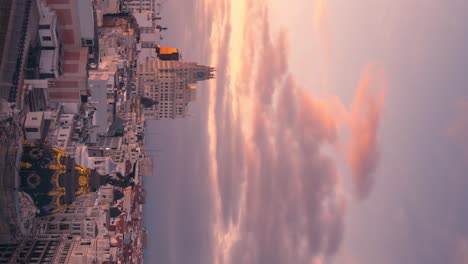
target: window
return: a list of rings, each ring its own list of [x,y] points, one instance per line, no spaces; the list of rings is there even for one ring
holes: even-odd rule
[[[46,25],[39,25],[39,29],[50,29],[50,25],[48,24]]]
[[[44,36],[42,37],[43,41],[50,41],[53,39],[49,36]]]
[[[25,128],[26,132],[38,132],[38,128]]]

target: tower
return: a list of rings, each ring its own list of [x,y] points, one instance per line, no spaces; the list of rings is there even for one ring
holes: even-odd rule
[[[153,120],[172,118],[184,118],[187,114],[189,102],[196,98],[196,86],[197,82],[215,78],[215,68],[198,64],[194,62],[190,62],[171,60],[166,61],[160,60],[153,60],[138,66],[137,74],[138,78],[138,91],[139,95],[146,98],[150,98],[156,103],[144,109],[144,114],[146,119]]]

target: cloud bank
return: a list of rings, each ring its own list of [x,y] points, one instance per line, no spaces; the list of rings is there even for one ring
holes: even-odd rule
[[[267,2],[255,1],[244,5],[238,2],[223,6],[214,22],[212,41],[212,65],[218,68],[218,80],[210,83],[209,92],[208,118],[209,150],[211,170],[210,177],[214,211],[213,222],[213,263],[319,263],[324,259],[333,257],[338,250],[343,237],[347,195],[343,192],[341,176],[337,172],[336,158],[325,149],[339,144],[339,127],[348,126],[351,130],[351,138],[345,154],[350,166],[357,197],[363,199],[369,195],[378,158],[378,128],[384,97],[380,91],[382,83],[372,68],[365,69],[350,110],[346,111],[337,98],[321,98],[314,95],[309,88],[301,87],[289,69],[288,62],[289,51],[288,31],[275,32],[271,29]]]

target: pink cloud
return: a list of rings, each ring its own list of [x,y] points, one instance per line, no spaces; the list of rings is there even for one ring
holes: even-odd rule
[[[221,201],[219,211],[223,216],[215,215],[214,220],[223,222],[214,224],[218,250],[215,257],[218,263],[285,263],[310,264],[311,260],[320,261],[337,253],[342,242],[345,227],[346,201],[340,189],[340,179],[336,166],[336,157],[323,152],[323,147],[338,145],[340,127],[350,124],[352,132],[349,163],[353,169],[353,178],[362,197],[367,196],[373,184],[368,184],[375,169],[378,150],[376,135],[384,96],[371,94],[371,87],[374,83],[374,70],[364,73],[350,112],[347,112],[338,97],[320,98],[298,84],[288,65],[288,31],[281,31],[276,35],[271,33],[267,4],[255,1],[248,4],[242,30],[243,35],[241,54],[234,53],[229,45],[229,35],[225,38],[217,37],[222,43],[217,43],[218,65],[220,69],[229,69],[224,73],[219,69],[217,79],[216,94],[210,101],[211,111],[215,118],[207,125],[215,127],[212,139],[215,143],[209,147],[216,150],[211,160],[216,168],[215,194],[214,201]],[[237,60],[238,56],[242,58],[240,67],[236,68],[221,56],[224,51],[228,59]],[[238,32],[234,25],[226,25],[226,32]],[[363,139],[359,133],[367,133]]]
[[[263,47],[249,60],[245,60],[242,69],[243,75],[239,83],[230,83],[218,88],[217,92],[229,96],[225,89],[229,85],[236,85],[240,92],[234,100],[238,100],[244,108],[249,107],[247,115],[241,117],[236,123],[232,117],[233,109],[229,106],[218,107],[222,110],[216,113],[217,117],[218,139],[217,143],[220,183],[225,182],[226,175],[233,175],[228,169],[233,160],[224,160],[225,157],[238,156],[235,152],[242,151],[243,162],[236,165],[237,171],[246,171],[246,204],[236,204],[243,194],[237,193],[237,199],[232,197],[231,189],[221,188],[221,200],[231,202],[222,204],[229,207],[242,207],[245,211],[239,225],[239,241],[235,243],[230,251],[228,263],[310,263],[311,259],[321,259],[317,256],[336,254],[342,239],[344,228],[345,200],[337,192],[338,177],[334,159],[321,153],[321,147],[326,144],[333,144],[337,139],[337,122],[333,105],[309,93],[298,84],[288,69],[287,32],[282,32],[276,37],[271,36],[266,9],[256,9],[249,18],[249,25],[255,25],[246,34],[245,45]],[[225,122],[231,122],[228,131]],[[252,131],[251,135],[241,131]],[[232,137],[240,137],[233,141]]]
[[[450,263],[455,264],[464,264],[468,263],[468,240],[463,238],[461,239],[459,239],[456,243],[454,253],[451,261],[450,262]]]
[[[313,27],[316,40],[318,46],[320,50],[319,57],[321,65],[320,70],[322,71],[321,76],[321,82],[322,88],[328,88],[329,82],[330,67],[330,63],[332,52],[332,43],[330,30],[328,21],[327,6],[326,0],[315,0],[314,4],[313,23]]]
[[[468,160],[468,137],[465,135],[468,135],[468,99],[462,99],[454,103],[455,107],[453,116],[454,116],[448,129],[448,134],[450,138],[457,142],[463,153],[465,159]]]
[[[361,199],[366,198],[369,194],[374,181],[373,175],[377,167],[379,156],[378,143],[379,145],[378,134],[379,125],[382,115],[386,86],[386,82],[379,69],[373,66],[367,66],[363,72],[351,107],[350,116],[351,138],[347,153],[347,160],[352,171],[352,177],[355,190],[357,197]]]

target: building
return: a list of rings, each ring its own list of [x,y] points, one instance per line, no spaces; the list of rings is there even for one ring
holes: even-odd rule
[[[133,13],[133,17],[134,17],[139,30],[139,42],[137,45],[137,51],[138,55],[137,60],[137,64],[142,64],[157,58],[157,54],[155,48],[161,36],[157,33],[155,28],[156,26],[154,18],[154,13],[150,11],[143,11],[141,12]]]
[[[70,251],[71,247],[74,242],[74,238],[70,236],[57,234],[49,235],[43,234],[45,235],[32,236],[28,237],[17,244],[12,244],[0,245],[0,263],[55,263],[62,264],[69,263],[66,261]]]
[[[155,11],[155,0],[123,0],[121,4],[122,8],[122,11],[135,13],[145,11]]]
[[[49,109],[48,111],[44,111],[44,120],[47,125],[43,143],[52,145],[64,151],[69,155],[74,156],[76,147],[80,142],[82,138],[80,136],[82,129],[82,116],[75,114],[74,104],[66,105],[59,104],[56,109]]]
[[[113,71],[89,71],[88,85],[90,96],[88,99],[88,103],[92,105],[96,108],[93,119],[94,131],[98,134],[106,134],[115,117],[116,76],[116,69]]]
[[[47,89],[49,82],[46,80],[42,80],[37,79],[33,80],[25,80],[24,83],[23,89],[25,92],[25,101],[27,102],[26,107],[30,112],[45,111],[48,105],[48,93]]]
[[[97,15],[98,17],[103,15],[110,14],[116,14],[120,12],[120,8],[121,2],[120,0],[99,0],[101,1],[96,1],[96,9]],[[98,24],[98,26],[101,26],[102,25],[102,21],[101,20],[101,25]]]
[[[73,0],[67,1],[45,0],[40,0],[46,2],[49,7],[57,14],[60,24],[65,48],[75,48],[84,47],[89,48],[89,55],[92,59],[94,55],[94,47],[97,40],[97,36],[95,33],[97,29],[97,23],[95,23],[94,9],[91,0],[78,0],[80,1]]]
[[[180,56],[181,57],[177,48],[169,47],[155,47],[157,55],[158,53],[158,58],[161,60],[165,60],[172,61],[170,60],[178,61],[180,60]]]
[[[59,24],[56,13],[42,1],[37,1],[40,19],[39,20],[38,32],[39,38],[40,48],[39,79],[56,78],[63,74],[63,41]]]
[[[83,145],[76,148],[75,160],[78,165],[85,167],[96,170],[102,175],[114,173],[118,168],[118,164],[112,160],[111,156],[104,156],[104,150],[100,151],[96,151],[95,147],[91,147],[91,151],[87,146]]]
[[[88,53],[89,63],[97,63],[98,59],[98,42],[97,25],[95,10],[92,4],[92,0],[77,0],[78,8],[79,22],[81,42],[81,47],[87,47],[89,52]]]
[[[41,140],[43,135],[44,129],[44,113],[42,112],[28,112],[26,116],[26,118],[24,126],[26,139],[30,141],[37,141]]]
[[[95,20],[94,10],[90,0],[68,1],[40,0],[42,5],[46,4],[47,8],[45,10],[56,15],[59,27],[58,34],[63,44],[63,75],[60,75],[59,68],[49,66],[54,65],[56,58],[55,54],[52,50],[46,51],[44,57],[41,61],[44,74],[49,74],[43,76],[51,79],[48,89],[49,98],[50,102],[81,103],[81,95],[86,94],[87,86],[87,65],[91,62],[97,62],[98,58],[98,44],[96,31],[97,31]],[[46,44],[50,42],[48,37],[44,35]],[[59,47],[58,54],[62,54]],[[44,28],[44,33],[49,29]]]
[[[113,187],[109,186],[102,186],[98,191],[81,195],[63,211],[53,215],[38,217],[33,220],[31,231],[21,242],[14,244],[13,243],[0,245],[0,263],[51,263],[74,264],[113,263],[117,260],[117,251],[116,244],[111,242],[111,235],[108,229],[110,225],[110,207],[113,200]]]
[[[100,186],[108,183],[110,179],[86,168],[77,166],[73,159],[62,150],[45,146],[23,145],[24,150],[21,157],[21,167],[19,172],[20,178],[20,183],[19,187],[30,196],[40,211],[39,215],[43,216],[56,213],[61,212],[74,201],[77,196],[91,192],[96,191]]]
[[[215,69],[211,67],[199,65],[193,62],[152,60],[137,66],[137,85],[139,96],[151,99],[153,103],[145,107],[143,111],[145,118],[152,120],[172,118],[182,118],[186,116],[188,112],[188,103],[196,99],[196,82],[214,78],[214,73]]]
[[[81,103],[81,95],[86,94],[87,84],[87,61],[88,49],[84,48],[67,48],[64,53],[64,72],[59,78],[51,79],[48,84],[48,96],[51,103],[57,102],[66,103]]]
[[[146,156],[139,162],[140,168],[140,175],[145,176],[152,176],[153,174],[153,157],[151,156]]]

